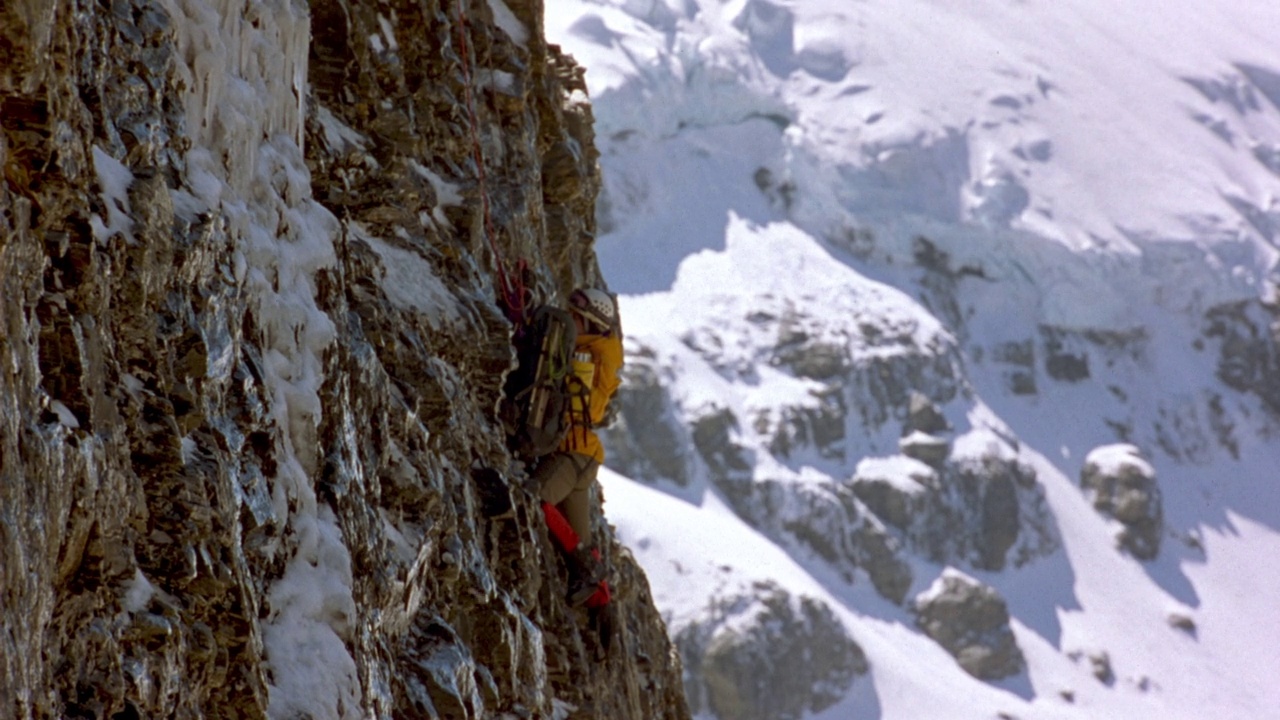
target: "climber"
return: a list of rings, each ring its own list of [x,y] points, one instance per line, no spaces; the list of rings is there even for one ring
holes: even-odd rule
[[[544,457],[533,473],[550,532],[567,554],[571,578],[568,599],[571,605],[596,607],[608,604],[610,597],[600,553],[591,543],[590,491],[604,457],[603,445],[594,430],[605,418],[609,403],[620,382],[618,373],[623,361],[621,331],[615,300],[608,294],[593,287],[574,290],[570,297],[570,310],[577,332],[572,371],[569,381],[571,395],[568,432],[558,449]]]

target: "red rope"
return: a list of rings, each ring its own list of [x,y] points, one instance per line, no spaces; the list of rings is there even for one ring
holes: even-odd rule
[[[513,281],[497,243],[497,235],[493,223],[487,184],[485,164],[478,128],[479,122],[472,87],[471,65],[468,38],[468,18],[465,11],[465,0],[459,0],[457,4],[459,21],[457,25],[464,80],[464,93],[469,119],[474,161],[476,165],[484,225],[483,229],[494,257],[499,282],[500,298],[507,318],[514,324],[521,327],[526,319],[526,290],[523,283],[524,260],[520,264],[520,270]]]

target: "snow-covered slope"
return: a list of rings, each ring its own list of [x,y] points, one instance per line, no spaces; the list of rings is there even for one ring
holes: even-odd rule
[[[1280,6],[1256,2],[886,2],[638,0],[592,3],[564,0],[547,9],[547,34],[587,66],[606,187],[597,248],[605,275],[623,296],[630,370],[623,425],[611,436],[606,512],[642,563],[686,658],[693,709],[707,717],[869,717],[1260,718],[1280,708],[1280,621],[1272,599],[1280,594],[1280,360],[1275,289],[1280,211],[1280,55],[1271,36],[1280,23]],[[735,678],[764,666],[767,684],[787,674],[752,660],[716,665],[753,652],[750,638],[773,643],[762,617],[784,617],[816,639],[833,617],[853,644],[832,649],[839,672],[788,669],[821,690],[764,711]],[[930,623],[930,603],[958,586],[991,590],[1008,618],[987,629],[980,661]]]

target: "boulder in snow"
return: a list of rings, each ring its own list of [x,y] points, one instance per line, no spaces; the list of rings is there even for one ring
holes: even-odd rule
[[[765,720],[800,717],[825,710],[844,696],[857,678],[870,669],[863,649],[851,638],[828,604],[810,597],[794,597],[773,582],[756,583],[747,595],[720,599],[709,621],[688,626],[676,638],[686,670],[686,690],[692,711],[697,715],[736,720]]]
[[[908,411],[907,428],[908,432],[915,431],[932,434],[938,434],[951,430],[950,424],[936,404],[927,396],[917,391],[912,391],[908,400]]]
[[[1119,545],[1134,557],[1141,560],[1152,560],[1158,555],[1163,525],[1163,513],[1161,495],[1156,479],[1154,468],[1143,458],[1138,448],[1128,444],[1115,444],[1096,448],[1088,454],[1081,472],[1081,486],[1098,512],[1119,522],[1122,527],[1117,537]]]
[[[888,524],[901,530],[909,529],[914,519],[926,510],[927,494],[931,489],[936,490],[939,485],[937,472],[926,464],[909,457],[898,456],[887,458],[867,458],[860,461],[850,484],[853,494],[867,506],[875,515]]]
[[[945,438],[935,435],[915,430],[899,440],[899,449],[903,455],[917,460],[935,468],[940,468],[944,465],[950,450],[950,442]]]
[[[1025,663],[1009,624],[1009,616],[1005,600],[992,588],[950,568],[927,590],[916,597],[912,605],[917,625],[924,633],[944,647],[970,675],[983,680],[996,680],[1020,673]]]

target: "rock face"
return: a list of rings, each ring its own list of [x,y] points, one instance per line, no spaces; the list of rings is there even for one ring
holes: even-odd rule
[[[597,516],[597,533],[616,583],[614,648],[606,654],[585,613],[565,607],[563,573],[520,463],[507,451],[496,408],[511,356],[510,326],[497,301],[525,286],[536,300],[553,300],[578,283],[600,281],[591,245],[598,179],[582,70],[541,37],[541,3],[132,0],[108,4],[19,0],[0,8],[0,353],[7,369],[0,377],[0,714],[6,717],[173,717],[686,718],[681,669],[641,572]]]
[[[913,604],[917,626],[946,649],[966,672],[979,679],[994,680],[1014,675],[1022,671],[1025,663],[1009,625],[1009,615],[1005,601],[991,588],[955,571],[947,571],[927,590],[915,598]]]
[[[820,712],[838,701],[869,667],[861,647],[850,638],[827,604],[807,597],[795,598],[774,583],[764,583],[754,587],[749,595],[720,599],[716,621],[686,626],[677,640],[688,667],[687,685],[691,705],[696,713],[711,712],[715,717],[745,720],[799,719],[810,712]]]
[[[952,458],[939,472],[909,457],[869,458],[860,462],[850,485],[853,492],[874,514],[892,529],[910,549],[937,563],[963,563],[982,570],[997,571],[1049,553],[1058,547],[1057,536],[1044,505],[1044,497],[1031,467],[995,451],[975,456]]]
[[[628,363],[635,382],[619,397],[624,422],[609,430],[609,446],[625,449],[613,467],[634,478],[689,486],[701,481],[715,487],[739,517],[778,542],[800,546],[851,581],[863,572],[883,597],[903,603],[912,582],[912,555],[943,565],[998,571],[1052,553],[1060,544],[1034,469],[1020,455],[1016,442],[988,427],[955,428],[945,409],[967,404],[968,387],[957,377],[953,340],[912,317],[889,319],[906,312],[900,302],[880,316],[868,310],[878,299],[872,294],[847,308],[831,308],[826,296],[809,304],[797,303],[762,288],[751,303],[723,310],[716,322],[696,325],[683,332],[679,349],[634,343]],[[724,384],[708,390],[705,378],[713,374]],[[699,380],[682,386],[689,375]]]
[[[1119,522],[1122,526],[1116,540],[1122,548],[1139,560],[1152,560],[1158,555],[1163,531],[1163,507],[1154,469],[1142,456],[1138,448],[1127,444],[1102,446],[1090,452],[1081,471],[1081,486],[1098,512]]]
[[[1218,377],[1233,389],[1257,395],[1274,415],[1280,416],[1280,318],[1280,307],[1256,301],[1218,306],[1205,314],[1204,337],[1219,341]]]

